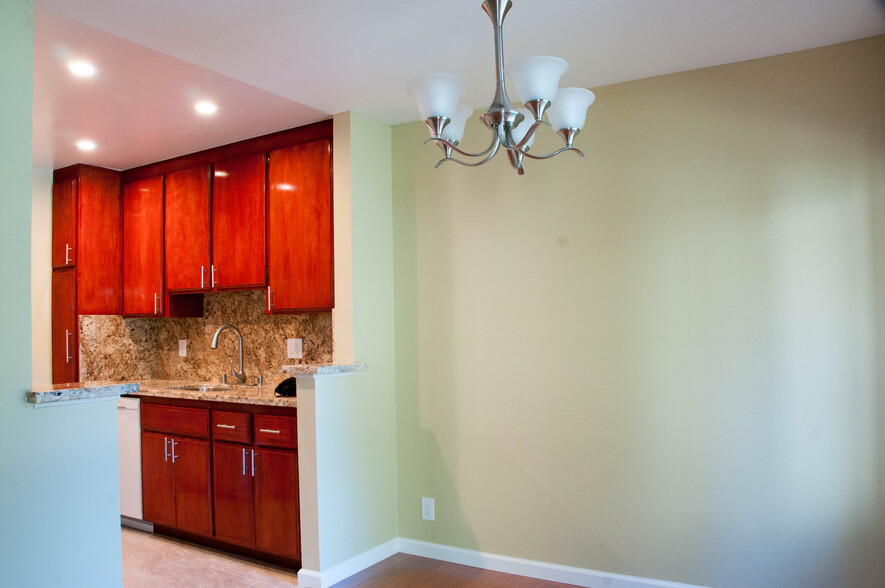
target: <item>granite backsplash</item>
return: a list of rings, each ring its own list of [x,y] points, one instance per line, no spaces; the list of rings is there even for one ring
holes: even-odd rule
[[[230,323],[242,330],[244,345],[244,370],[248,376],[262,375],[268,384],[274,384],[287,376],[281,372],[281,366],[286,364],[331,362],[333,356],[332,313],[314,313],[291,315],[266,315],[264,292],[260,290],[212,293],[204,295],[204,316],[200,318],[123,318],[119,316],[87,315],[80,316],[80,380],[104,380],[167,379],[174,380],[219,381],[222,373],[230,373],[230,362],[238,363],[238,346],[236,333],[228,329],[220,336],[218,349],[210,349],[211,338],[220,326]],[[303,359],[287,359],[286,338],[301,338],[303,343]],[[187,339],[187,357],[179,357],[179,339]]]

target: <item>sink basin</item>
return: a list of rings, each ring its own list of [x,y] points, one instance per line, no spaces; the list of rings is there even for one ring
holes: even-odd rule
[[[210,385],[186,385],[182,386],[171,387],[170,389],[186,391],[213,392],[219,392],[233,390],[234,386]]]

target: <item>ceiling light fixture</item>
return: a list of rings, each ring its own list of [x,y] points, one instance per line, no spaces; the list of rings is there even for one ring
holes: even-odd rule
[[[70,72],[79,77],[91,77],[96,74],[97,68],[92,64],[88,62],[79,60],[69,62],[67,66]]]
[[[212,102],[208,101],[202,101],[194,104],[194,109],[199,113],[203,115],[210,115],[215,114],[218,110],[218,106]]]
[[[96,149],[97,145],[96,143],[90,140],[81,140],[76,142],[76,146],[80,149],[86,151],[91,151]]]
[[[507,72],[526,108],[517,110],[508,99],[504,81],[503,40],[503,21],[512,4],[512,0],[484,0],[481,6],[491,19],[494,29],[496,64],[496,91],[492,104],[480,120],[492,131],[492,144],[482,153],[469,153],[458,148],[467,119],[473,111],[469,106],[457,104],[463,89],[463,82],[455,76],[444,74],[433,74],[418,78],[408,84],[408,91],[416,100],[422,117],[430,129],[431,138],[446,154],[435,167],[449,160],[470,167],[477,167],[490,161],[502,147],[506,150],[511,163],[520,175],[524,174],[523,158],[547,159],[566,151],[574,151],[583,157],[583,152],[573,146],[573,140],[584,125],[587,109],[596,98],[592,92],[583,88],[558,88],[559,79],[569,66],[565,61],[556,57],[536,56],[519,59],[508,65]],[[546,155],[538,156],[527,153],[540,125],[552,126],[564,140],[565,147]],[[469,158],[483,158],[477,161],[465,162],[451,156],[453,152]],[[551,122],[542,120],[546,111]]]

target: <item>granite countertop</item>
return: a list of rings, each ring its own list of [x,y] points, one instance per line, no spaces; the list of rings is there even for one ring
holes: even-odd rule
[[[170,380],[137,380],[138,391],[132,394],[143,397],[155,397],[172,398],[244,404],[296,407],[298,401],[293,397],[278,397],[274,396],[275,385],[257,385],[253,386],[241,385],[222,385],[216,382],[201,382]],[[199,386],[226,387],[221,391],[198,391],[173,389],[182,386]]]
[[[95,381],[79,382],[35,388],[26,393],[27,402],[37,405],[58,402],[96,400],[126,395],[188,399],[219,402],[294,407],[298,405],[295,397],[277,397],[273,394],[277,383],[258,385],[223,385],[216,382],[201,382],[174,380],[136,380],[134,381]],[[359,362],[351,364],[306,364],[288,365],[281,367],[284,373],[297,378],[307,378],[340,375],[366,371],[367,365]],[[183,386],[200,386],[225,388],[222,390],[187,390],[175,389]]]
[[[368,366],[364,363],[338,364],[326,363],[328,364],[304,364],[286,365],[282,366],[283,372],[295,377],[306,377],[323,376],[340,375],[366,371]]]
[[[97,400],[119,397],[124,394],[130,394],[138,392],[138,384],[130,382],[110,381],[88,381],[51,385],[53,386],[37,387],[25,393],[27,402],[37,405],[47,405],[51,403],[59,403],[76,401]]]

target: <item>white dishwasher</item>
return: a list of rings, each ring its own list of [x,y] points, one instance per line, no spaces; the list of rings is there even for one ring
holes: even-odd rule
[[[140,429],[140,402],[139,398],[121,397],[118,400],[118,430],[121,520],[122,524],[144,530],[153,531],[153,524],[143,521],[142,502],[141,442]]]

